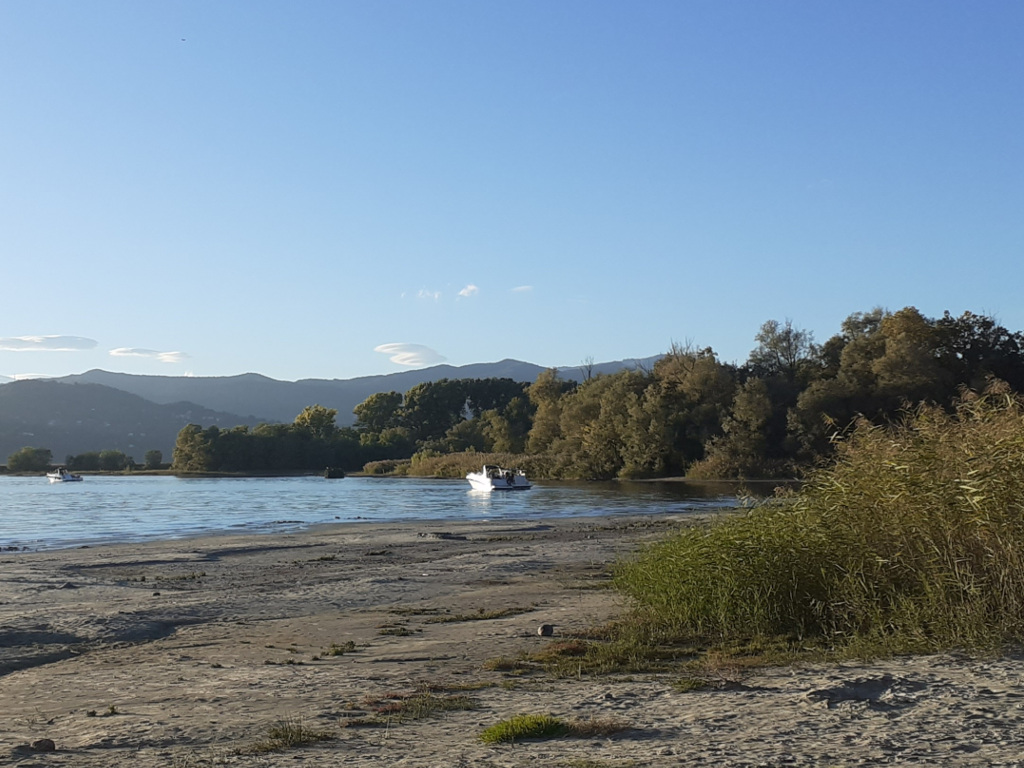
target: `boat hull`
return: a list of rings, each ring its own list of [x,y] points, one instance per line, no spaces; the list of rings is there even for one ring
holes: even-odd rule
[[[526,490],[533,486],[524,475],[518,474],[509,477],[505,476],[491,477],[483,472],[472,472],[466,476],[473,490],[485,492]]]

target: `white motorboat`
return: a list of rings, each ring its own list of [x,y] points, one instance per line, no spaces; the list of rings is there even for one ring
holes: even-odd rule
[[[486,492],[503,490],[524,490],[533,487],[524,472],[518,469],[507,469],[494,465],[484,465],[482,471],[468,473],[466,477],[473,489]]]
[[[47,473],[46,476],[50,483],[67,482],[82,481],[83,479],[81,475],[76,474],[69,472],[65,467],[61,467],[56,470]]]

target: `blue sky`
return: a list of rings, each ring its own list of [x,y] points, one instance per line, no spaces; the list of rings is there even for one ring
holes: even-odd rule
[[[1024,330],[1024,45],[1024,4],[1017,2],[850,2],[521,0],[202,1],[6,0],[0,6],[0,372],[2,376],[61,375],[97,368],[143,374],[212,376],[257,372],[280,379],[357,377],[441,362],[460,365],[512,357],[546,366],[654,355],[676,342],[712,347],[726,362],[744,362],[763,321],[789,319],[824,342],[851,312],[913,305],[930,318],[966,310],[993,315],[1010,330]]]

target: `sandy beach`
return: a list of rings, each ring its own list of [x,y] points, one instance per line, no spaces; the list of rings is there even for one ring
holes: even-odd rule
[[[665,518],[596,518],[540,522],[474,521],[454,523],[348,524],[288,535],[233,536],[43,552],[0,552],[0,763],[21,766],[419,766],[614,766],[939,765],[1024,765],[1024,661],[1018,656],[977,659],[948,655],[758,671],[715,691],[682,691],[671,673],[559,679],[545,674],[510,675],[496,661],[535,652],[623,613],[625,606],[607,584],[609,566],[647,540],[664,535],[677,521]],[[488,746],[478,740],[481,730],[513,715],[533,713],[619,726],[615,733]],[[283,722],[316,731],[330,739],[280,751],[260,752],[272,727]],[[401,703],[422,692],[466,705],[416,719],[400,716]],[[537,634],[542,624],[554,625],[550,637]]]

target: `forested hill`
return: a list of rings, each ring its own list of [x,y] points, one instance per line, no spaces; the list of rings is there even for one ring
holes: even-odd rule
[[[271,423],[290,423],[306,406],[317,404],[337,410],[337,424],[345,427],[354,423],[353,409],[372,394],[391,391],[404,392],[421,383],[446,379],[474,379],[503,378],[532,383],[545,368],[529,363],[507,359],[498,362],[458,366],[442,365],[384,375],[345,379],[306,379],[292,382],[277,380],[253,373],[224,377],[173,377],[134,375],[97,370],[55,379],[59,382],[99,384],[133,394],[158,404],[167,404],[185,401],[215,410],[242,414],[256,421]],[[658,357],[558,368],[562,379],[579,381],[590,375],[614,373],[626,369],[651,366]]]
[[[258,420],[210,409],[188,402],[157,404],[121,390],[95,384],[70,384],[49,380],[12,381],[0,387],[0,461],[25,446],[45,447],[51,451],[55,462],[63,462],[66,456],[101,450],[118,450],[140,462],[147,451],[158,450],[170,461],[177,434],[185,425],[196,422],[228,428],[243,424],[254,426]]]

